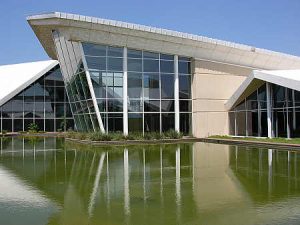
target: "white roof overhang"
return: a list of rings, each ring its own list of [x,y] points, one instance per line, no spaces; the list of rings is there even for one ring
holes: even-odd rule
[[[58,61],[54,60],[49,60],[43,61],[34,62],[0,66],[0,106],[1,106],[16,95],[42,76],[57,65],[58,65]]]
[[[111,45],[121,46],[152,51],[159,51],[164,53],[175,54],[191,57],[196,59],[231,64],[256,69],[266,69],[270,70],[281,69],[300,69],[300,57],[290,55],[267,50],[245,45],[205,37],[191,34],[164,29],[141,25],[117,21],[85,16],[66,13],[55,12],[29,16],[28,15],[27,20],[47,53],[53,59],[57,59],[55,48],[52,36],[52,31],[57,29],[67,40],[76,41],[81,41]]]
[[[246,79],[240,86],[226,103],[225,106],[227,110],[231,109],[235,106],[242,100],[249,95],[264,83],[267,82],[275,84],[295,90],[300,91],[300,70],[269,70],[271,71],[263,70],[254,70]]]

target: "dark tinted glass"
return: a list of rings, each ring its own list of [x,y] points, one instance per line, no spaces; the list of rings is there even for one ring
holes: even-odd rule
[[[139,113],[129,113],[128,116],[128,128],[129,132],[142,132],[143,130],[143,114]]]
[[[142,72],[142,59],[128,59],[128,71],[133,71]]]
[[[85,55],[98,56],[105,56],[106,54],[106,46],[99,45],[88,43],[82,43],[83,48],[84,52]]]
[[[165,132],[169,130],[174,130],[175,128],[175,114],[173,113],[163,113],[161,114],[162,120],[162,132]]]
[[[122,71],[123,69],[123,59],[121,58],[112,58],[110,57],[106,60],[108,60],[107,69],[107,70],[114,71]]]
[[[91,70],[106,70],[106,57],[92,57],[86,56],[86,60],[88,68]]]
[[[159,83],[159,75],[157,74],[144,74],[144,97],[147,98],[154,99],[158,99],[160,98]]]
[[[174,75],[166,74],[161,74],[161,98],[164,99],[173,99],[174,97]]]
[[[174,73],[174,61],[162,61],[161,59],[160,64],[160,71],[164,73]]]
[[[159,62],[158,60],[144,59],[144,72],[159,72]]]
[[[159,112],[160,110],[160,101],[158,100],[145,100],[144,103],[144,111],[147,112]]]
[[[178,72],[181,74],[189,74],[191,73],[190,62],[179,61],[178,64]]]
[[[143,57],[146,59],[159,59],[159,54],[157,53],[144,51],[143,53]]]
[[[182,99],[190,99],[191,97],[191,76],[179,76],[179,98]]]
[[[128,73],[128,97],[131,98],[141,98],[142,96],[142,74],[140,73]]]
[[[144,116],[144,131],[147,132],[159,132],[160,130],[160,114],[155,114],[145,113]]]
[[[128,53],[128,58],[142,58],[142,51],[135,50],[129,49],[128,48],[127,55]]]
[[[113,47],[109,46],[107,51],[107,55],[109,56],[116,57],[123,57],[123,48],[117,47]]]

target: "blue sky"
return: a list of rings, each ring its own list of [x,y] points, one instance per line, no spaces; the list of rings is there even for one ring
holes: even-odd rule
[[[136,23],[196,34],[218,39],[230,41],[300,56],[300,0],[192,0],[105,0],[11,0],[3,0],[1,4],[0,25],[1,29],[0,42],[0,65],[49,59],[25,19],[26,15],[44,12],[57,11],[66,12]]]

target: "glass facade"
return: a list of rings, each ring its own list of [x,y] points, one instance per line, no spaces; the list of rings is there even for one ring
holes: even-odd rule
[[[128,132],[163,132],[171,129],[175,130],[175,112],[174,103],[175,99],[174,92],[174,81],[175,77],[174,70],[175,66],[174,55],[170,55],[159,53],[131,49],[127,49],[126,61],[124,60],[124,48],[87,43],[82,43],[84,55],[91,79],[102,121],[106,132],[113,131],[123,131],[123,94],[124,64],[127,60],[127,84]],[[189,133],[191,125],[191,107],[192,103],[191,92],[191,72],[190,65],[191,63],[189,58],[179,57],[178,63],[179,77],[179,89],[180,121],[181,132]]]
[[[73,119],[67,96],[65,90],[64,84],[59,66],[55,67],[10,100],[0,107],[0,125],[1,131],[13,132],[24,131],[28,130],[28,126],[32,123],[37,124],[40,131],[53,131],[73,129],[74,125]]]
[[[99,121],[97,117],[96,111],[95,104],[92,97],[92,91],[89,87],[89,82],[85,67],[83,63],[82,55],[81,50],[81,43],[68,40],[57,31],[53,31],[53,37],[56,48],[58,60],[59,60],[66,88],[67,93],[69,97],[69,100],[77,130],[82,131],[93,131],[100,130]]]
[[[60,34],[59,31],[53,31],[53,37],[62,71],[74,118],[77,129],[81,131],[90,131],[101,130],[105,132],[115,131],[126,132],[126,126],[128,123],[128,132],[153,132],[151,131],[163,132],[171,129],[175,130],[175,56],[166,54],[125,48],[121,47],[71,41]],[[178,98],[180,108],[179,117],[180,131],[187,134],[191,131],[192,106],[191,87],[191,62],[189,58],[182,57],[178,57],[178,62],[179,100]],[[124,98],[123,93],[127,91],[127,98]],[[124,91],[124,83],[128,85]],[[127,104],[125,108],[123,104]],[[128,120],[123,120],[128,117]]]
[[[255,136],[266,137],[268,136],[267,115],[267,101],[266,84],[264,84],[256,90],[236,106],[233,110],[229,112],[230,130],[230,135],[245,136]],[[300,113],[300,92],[274,84],[270,84],[270,97],[272,132],[272,136],[277,137],[300,137],[300,123],[299,119]]]

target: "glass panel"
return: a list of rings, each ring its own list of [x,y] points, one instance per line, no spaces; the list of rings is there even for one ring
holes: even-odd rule
[[[100,112],[106,112],[106,100],[104,99],[97,99],[97,101],[98,107]]]
[[[140,73],[128,73],[128,97],[131,98],[141,98],[142,96],[142,74]]]
[[[235,135],[235,112],[229,112],[229,135]]]
[[[144,51],[143,53],[143,57],[146,59],[159,59],[159,54],[157,53]]]
[[[106,58],[104,57],[90,57],[86,56],[86,60],[88,68],[91,70],[106,70]]]
[[[164,54],[160,54],[160,59],[163,60],[174,60],[174,56],[172,55]]]
[[[159,83],[159,75],[157,74],[144,74],[144,97],[147,99],[158,99],[160,98]]]
[[[191,73],[191,69],[190,69],[191,67],[190,62],[183,61],[179,61],[178,64],[178,70],[179,74],[189,74]]]
[[[247,101],[246,106],[247,110],[256,110],[258,108],[257,99],[257,90],[256,90],[246,99]]]
[[[161,72],[170,73],[174,73],[174,61],[162,61],[161,59],[160,64],[160,70]]]
[[[122,112],[123,110],[123,99],[119,99],[113,100],[109,99],[107,102],[108,108],[108,112]]]
[[[161,98],[164,99],[174,99],[174,75],[166,74],[161,74]]]
[[[23,130],[23,119],[14,119],[13,123],[14,121],[14,132],[24,131]]]
[[[128,128],[129,132],[143,132],[143,114],[139,113],[140,114],[134,113],[129,113],[128,116]]]
[[[286,102],[285,89],[284,87],[276,85],[272,85],[273,98],[273,102],[274,108],[282,108],[286,106]]]
[[[121,58],[113,58],[109,57],[108,59],[107,70],[114,71],[123,71],[123,59]]]
[[[97,43],[97,45],[89,43],[82,43],[83,48],[84,52],[85,55],[98,56],[105,56],[106,54],[106,46],[98,45]]]
[[[142,51],[135,50],[129,49],[127,51],[128,58],[142,58]]]
[[[179,98],[182,99],[190,99],[191,97],[191,76],[179,76]]]
[[[129,104],[128,111],[131,112],[142,112],[143,110],[143,102],[140,98],[140,100],[135,100],[129,99],[128,106]]]
[[[174,130],[175,128],[175,114],[173,113],[163,113],[161,114],[162,120],[162,131],[165,132],[169,130]]]
[[[266,86],[265,84],[259,88],[258,91],[258,103],[261,109],[265,109],[267,108],[266,99]]]
[[[147,112],[159,112],[160,110],[160,101],[158,100],[145,100],[144,103],[144,111]]]
[[[144,131],[147,132],[159,132],[160,130],[160,114],[152,114],[154,113],[150,114],[146,113],[144,115]]]
[[[245,111],[239,111],[241,112],[236,112],[236,116],[237,130],[237,135],[240,136],[245,136],[246,134],[246,115]]]
[[[144,59],[144,72],[159,72],[159,61],[157,60]]]
[[[123,130],[123,114],[109,114],[111,113],[107,114],[108,116],[108,131],[114,131],[114,132],[118,131],[122,132]]]
[[[12,132],[12,119],[3,119],[2,122],[2,131]]]
[[[164,112],[174,112],[174,100],[162,100],[161,103],[161,111]]]
[[[128,62],[128,71],[131,71],[142,72],[142,60],[140,59],[130,59],[129,57],[127,64]]]
[[[180,113],[180,131],[184,134],[190,134],[190,133],[192,129],[191,124],[192,114],[188,113]]]
[[[192,101],[190,100],[180,100],[179,103],[180,112],[191,112],[192,110]]]
[[[123,48],[118,47],[114,47],[108,46],[107,54],[108,56],[117,57],[123,57]]]

